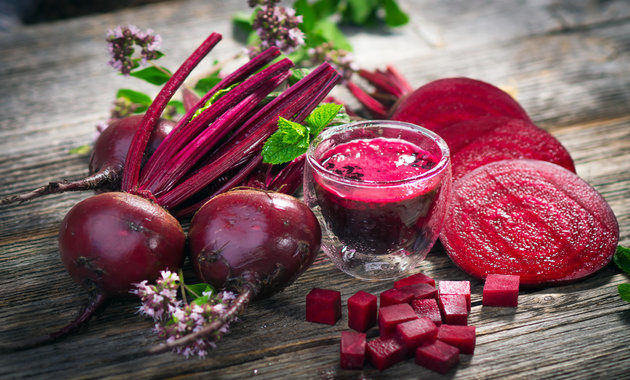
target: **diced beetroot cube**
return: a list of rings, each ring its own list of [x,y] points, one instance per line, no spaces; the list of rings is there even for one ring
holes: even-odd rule
[[[415,312],[419,317],[425,317],[430,319],[436,326],[441,326],[442,322],[440,310],[438,304],[436,300],[432,298],[427,299],[419,299],[413,300],[411,305]]]
[[[341,299],[340,292],[332,290],[316,288],[314,288],[306,295],[306,320],[310,322],[321,323],[333,325],[341,318]]]
[[[403,287],[396,289],[397,290],[411,294],[413,298],[408,302],[411,303],[414,299],[437,298],[437,291],[434,286],[427,284],[422,284],[416,284]]]
[[[448,325],[444,324],[439,327],[437,338],[438,339],[452,346],[459,348],[460,352],[464,354],[473,354],[476,342],[476,330],[475,326],[466,326]]]
[[[459,349],[443,342],[437,339],[433,344],[418,347],[416,351],[415,362],[419,365],[442,374],[446,373],[455,365],[459,362]]]
[[[408,351],[411,352],[420,345],[434,342],[437,336],[438,330],[435,324],[429,319],[423,317],[396,325],[396,336],[399,342],[403,343]]]
[[[400,289],[390,289],[380,293],[380,307],[388,306],[393,305],[405,303],[409,303],[413,299],[413,295],[409,292],[405,291],[401,291]]]
[[[362,332],[364,332],[375,325],[377,317],[377,297],[369,293],[363,291],[359,291],[347,300],[348,314],[348,326],[353,329]]]
[[[365,360],[366,340],[366,334],[353,331],[341,331],[340,356],[340,367],[346,369],[362,369]]]
[[[466,296],[467,308],[469,311],[471,307],[471,300],[470,281],[439,281],[439,295],[447,295],[458,294]]]
[[[465,296],[456,294],[452,295],[447,294],[445,295],[440,295],[438,301],[441,311],[444,323],[454,325],[467,325],[468,311]]]
[[[520,276],[516,275],[511,275],[489,274],[486,278],[483,290],[483,300],[482,302],[484,306],[515,307],[517,308]]]
[[[410,305],[405,303],[406,304],[399,304],[380,308],[379,313],[379,321],[380,337],[390,337],[394,335],[396,330],[396,325],[405,322],[418,318]]]
[[[367,342],[367,354],[370,361],[378,370],[382,371],[403,360],[406,358],[406,351],[403,345],[393,338],[386,338],[380,337]]]
[[[435,280],[432,278],[427,276],[422,273],[418,273],[394,282],[394,288],[400,288],[406,286],[422,283],[431,285],[435,288]]]

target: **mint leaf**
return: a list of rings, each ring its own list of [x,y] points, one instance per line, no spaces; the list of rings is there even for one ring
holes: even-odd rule
[[[337,12],[340,0],[318,0],[313,3],[312,7],[318,19],[324,18],[332,15]]]
[[[124,98],[135,104],[139,104],[141,105],[148,106],[153,102],[150,96],[141,92],[136,91],[129,89],[119,89],[116,95],[116,98]]]
[[[267,139],[262,150],[263,161],[266,163],[275,164],[279,164],[289,162],[295,158],[306,152],[306,148],[302,148],[295,144],[288,144],[283,141],[284,137],[284,133],[277,131]]]
[[[336,117],[342,106],[337,104],[331,103],[322,103],[307,117],[305,121],[309,128],[312,136],[314,138]]]
[[[232,17],[232,22],[235,27],[248,34],[252,31],[253,18],[256,12],[249,14],[245,12],[236,12]]]
[[[353,121],[347,113],[346,109],[342,106],[335,117],[329,124],[331,126],[350,123]]]
[[[209,76],[201,79],[195,84],[194,89],[200,96],[204,96],[207,93],[217,84],[221,81],[221,78],[218,76],[219,72],[215,72]]]
[[[327,42],[332,43],[333,46],[338,49],[342,49],[348,51],[352,51],[352,46],[346,38],[342,31],[339,29],[335,23],[326,19],[318,21],[315,26],[313,30],[314,37],[319,37],[320,41],[314,40],[313,43],[318,44],[323,42]]]
[[[168,81],[172,75],[169,70],[165,68],[160,66],[160,68],[154,66],[150,66],[140,70],[131,72],[129,75],[138,78],[155,85],[162,85]]]
[[[288,78],[288,82],[291,87],[293,85],[308,75],[313,70],[304,68],[299,68],[297,69],[293,69],[292,68],[290,77]]]
[[[300,27],[301,30],[306,33],[310,32],[314,26],[317,19],[316,13],[313,7],[309,5],[308,0],[298,0],[294,2],[293,7],[295,10],[297,15],[302,15],[302,23]]]
[[[615,253],[613,257],[613,260],[618,267],[622,270],[628,274],[630,274],[630,248],[619,245],[617,248]]]
[[[618,291],[620,296],[624,301],[629,302],[630,302],[630,284],[626,283],[622,284],[618,284]]]
[[[88,144],[84,145],[82,145],[71,149],[69,150],[69,154],[80,155],[86,155],[90,153],[91,151],[91,146]]]
[[[177,100],[172,100],[168,102],[169,107],[170,106],[173,106],[178,114],[185,114],[185,111],[184,106],[182,102]]]
[[[382,3],[385,10],[385,21],[388,26],[393,27],[401,26],[409,22],[409,16],[404,12],[400,8],[395,0],[382,0]]]
[[[347,0],[350,17],[351,20],[354,24],[361,25],[365,24],[372,13],[376,10],[377,6],[377,2],[374,0]]]
[[[209,292],[212,294],[216,293],[215,292],[214,288],[210,285],[206,283],[200,283],[198,284],[191,284],[193,285],[186,284],[185,287],[187,293],[192,297],[199,298],[199,297],[203,297],[203,293],[205,292]]]

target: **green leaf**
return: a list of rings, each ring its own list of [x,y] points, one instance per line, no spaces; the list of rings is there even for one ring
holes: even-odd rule
[[[622,270],[628,274],[630,274],[630,248],[619,245],[617,248],[615,253],[613,257],[613,260],[618,267]]]
[[[133,114],[140,114],[145,112],[148,108],[148,106],[143,105],[139,105],[141,106],[137,106],[133,111]]]
[[[339,0],[318,0],[313,3],[312,8],[316,15],[317,19],[325,18],[334,14],[337,12],[339,5]]]
[[[343,106],[333,103],[322,103],[307,117],[305,121],[309,128],[312,136],[314,139],[336,116]]]
[[[329,124],[331,126],[350,123],[353,121],[347,113],[346,109],[342,105],[342,107],[339,111],[335,117]]]
[[[301,15],[303,20],[300,28],[303,32],[307,33],[311,31],[314,26],[317,19],[316,13],[313,7],[309,5],[308,0],[298,0],[294,2],[293,7],[295,10],[297,15]]]
[[[630,285],[629,283],[625,283],[623,284],[619,284],[618,287],[618,291],[620,296],[624,301],[629,302],[630,302]]]
[[[213,295],[215,292],[214,288],[210,285],[206,283],[200,283],[198,284],[191,284],[193,285],[187,284],[185,286],[186,292],[192,297],[199,298],[197,297],[202,297],[204,292],[211,292]]]
[[[86,155],[90,153],[91,151],[91,146],[88,144],[84,145],[82,145],[71,149],[69,150],[69,154],[80,155]]]
[[[195,84],[194,89],[200,96],[202,96],[209,92],[215,85],[221,81],[221,78],[218,76],[219,72],[215,72],[209,76],[201,79]]]
[[[377,2],[374,0],[347,0],[348,5],[348,9],[351,20],[354,24],[361,25],[365,24],[371,14],[375,11],[378,6]]]
[[[284,134],[278,131],[268,138],[263,147],[262,152],[263,160],[265,163],[278,164],[289,162],[295,158],[306,152],[307,149],[294,144],[288,144],[283,142]]]
[[[404,12],[400,8],[395,0],[381,0],[385,10],[385,21],[388,26],[393,27],[401,26],[406,24],[409,20],[409,16]]]
[[[129,75],[146,81],[152,84],[157,85],[162,85],[167,82],[172,75],[169,70],[161,66],[159,68],[154,66],[150,66],[143,69],[131,72]]]
[[[185,110],[184,106],[182,102],[177,100],[172,100],[168,102],[168,105],[171,106],[175,107],[177,113],[180,114],[185,114]]]
[[[207,101],[205,105],[197,110],[191,119],[191,120],[195,118],[201,114],[201,113],[207,109],[215,102],[224,95],[229,92],[236,86],[241,83],[240,82],[226,88],[222,89],[213,94]]]
[[[138,104],[148,106],[153,102],[150,96],[141,92],[129,89],[119,89],[116,95],[116,98],[124,98],[135,104]]]
[[[253,17],[255,14],[255,12],[250,13],[242,12],[236,12],[232,17],[232,21],[233,25],[242,31],[248,33],[252,31]]]
[[[318,21],[315,26],[313,32],[315,35],[321,39],[321,41],[312,41],[316,44],[323,42],[328,42],[332,43],[335,48],[350,51],[352,51],[352,46],[346,38],[342,31],[338,28],[336,24],[326,19]]]
[[[303,68],[296,68],[298,69],[293,69],[292,68],[290,77],[288,78],[288,82],[291,87],[293,85],[308,75],[312,71],[311,69]]]

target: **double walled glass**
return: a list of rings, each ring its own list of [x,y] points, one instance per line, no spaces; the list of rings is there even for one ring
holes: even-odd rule
[[[445,141],[433,132],[413,124],[393,121],[366,121],[328,128],[312,142],[307,154],[304,176],[304,194],[307,203],[317,216],[323,231],[322,249],[339,269],[357,278],[368,280],[394,279],[410,273],[423,261],[439,235],[448,205],[451,187],[450,155]],[[321,163],[327,158],[326,154],[338,146],[359,139],[366,140],[376,138],[398,139],[414,144],[435,158],[437,164],[425,172],[405,178],[383,181],[367,181],[345,177],[324,167]]]

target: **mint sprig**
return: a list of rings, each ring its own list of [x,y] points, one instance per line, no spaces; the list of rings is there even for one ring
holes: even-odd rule
[[[613,258],[614,263],[623,271],[627,274],[630,274],[630,248],[619,245],[617,248]],[[618,284],[618,291],[621,298],[626,302],[630,302],[630,283]]]
[[[272,135],[268,139],[265,143],[262,150],[263,162],[271,164],[280,164],[289,162],[306,152],[311,141],[327,126],[337,117],[339,112],[342,110],[342,106],[334,103],[322,103],[305,119],[304,124],[297,123],[280,117],[278,121],[278,130]]]

